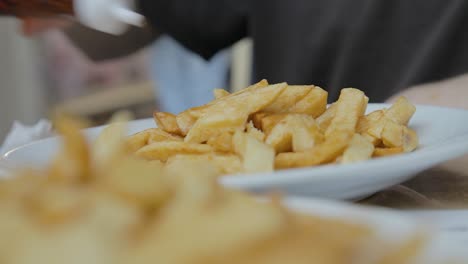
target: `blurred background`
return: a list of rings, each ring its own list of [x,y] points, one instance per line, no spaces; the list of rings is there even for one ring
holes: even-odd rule
[[[129,110],[138,118],[151,117],[154,110],[174,112],[211,99],[211,95],[205,95],[196,102],[187,102],[177,97],[185,91],[172,91],[172,87],[181,87],[190,91],[194,87],[187,87],[187,83],[202,87],[211,94],[213,88],[224,88],[232,91],[247,86],[250,81],[251,63],[251,41],[243,40],[224,53],[218,61],[209,65],[196,58],[186,58],[193,55],[180,54],[180,47],[170,47],[174,44],[148,42],[148,45],[127,54],[110,59],[93,61],[79,48],[81,39],[85,40],[90,38],[89,32],[78,29],[72,31],[72,40],[60,30],[54,30],[33,38],[24,37],[19,32],[19,21],[8,18],[0,18],[0,59],[0,78],[2,85],[0,92],[0,143],[4,138],[15,119],[30,126],[42,118],[48,118],[53,111],[59,110],[90,119],[95,126],[106,122],[112,113],[119,110]],[[196,83],[192,76],[224,76],[219,80]],[[99,43],[98,39],[95,43],[87,41],[88,49],[94,44],[100,53],[107,43]],[[129,36],[121,41],[133,42],[133,38]],[[188,69],[180,65],[193,65]],[[218,73],[226,71],[225,75]],[[218,83],[224,87],[218,87]]]

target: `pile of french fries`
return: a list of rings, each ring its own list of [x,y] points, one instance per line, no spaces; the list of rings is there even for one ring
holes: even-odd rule
[[[195,159],[179,158],[165,164],[159,161],[148,162],[129,154],[125,141],[125,124],[118,121],[107,128],[90,148],[79,130],[81,126],[79,122],[61,118],[55,126],[63,136],[63,148],[46,171],[22,171],[16,177],[0,182],[0,263],[9,264],[67,264],[148,264],[153,263],[176,264],[227,264],[242,263],[246,264],[303,263],[331,264],[366,263],[384,264],[391,263],[410,263],[425,243],[418,235],[402,243],[383,242],[366,224],[351,223],[341,220],[297,214],[286,209],[278,197],[273,197],[265,203],[243,193],[224,189],[216,183],[218,168],[212,164]],[[262,134],[256,130],[234,135],[246,141],[244,151],[249,151],[249,144],[266,145],[251,133]]]
[[[418,146],[418,137],[415,131],[409,128],[408,124],[417,109],[406,99],[401,97],[388,109],[384,109],[365,114],[369,98],[361,91],[351,88],[343,89],[337,102],[327,108],[327,92],[316,86],[292,86],[285,83],[270,85],[264,80],[241,91],[231,94],[223,90],[214,90],[215,100],[203,106],[192,108],[177,115],[157,111],[154,116],[158,128],[150,129],[131,136],[128,140],[128,147],[136,156],[149,160],[169,163],[194,160],[208,162],[216,165],[222,174],[270,172],[276,169],[282,169],[313,166],[332,163],[344,164],[358,162],[373,158],[414,151]]]

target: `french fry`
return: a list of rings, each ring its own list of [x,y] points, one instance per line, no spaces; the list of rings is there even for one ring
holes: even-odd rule
[[[215,89],[213,92],[214,96],[216,100],[230,95],[231,94],[227,91],[223,89]]]
[[[184,111],[176,116],[176,118],[177,124],[180,130],[180,133],[184,136],[186,136],[197,120],[197,118],[192,115],[189,111]]]
[[[404,152],[411,152],[415,150],[419,145],[419,138],[416,132],[416,131],[406,127],[403,127],[403,148]]]
[[[278,169],[294,168],[301,167],[314,166],[334,161],[337,157],[341,155],[348,145],[353,135],[349,133],[343,132],[337,132],[327,137],[323,143],[309,150],[301,152],[281,153],[277,155],[275,162],[275,167]]]
[[[268,136],[271,132],[274,127],[286,117],[289,115],[285,114],[273,114],[271,115],[265,116],[261,121],[261,128],[264,133]]]
[[[264,112],[271,113],[282,113],[289,112],[290,108],[297,104],[300,101],[315,87],[313,86],[288,86],[270,105],[263,109]]]
[[[149,129],[144,131],[136,133],[137,134],[132,135],[126,139],[126,142],[127,148],[130,153],[134,153],[134,152],[148,144],[149,137],[151,132],[149,132],[156,129]]]
[[[176,116],[172,114],[163,112],[155,112],[153,115],[156,123],[158,127],[165,131],[169,133],[178,135],[182,135],[182,133],[178,125]]]
[[[412,117],[416,111],[416,107],[412,104],[404,97],[399,97],[393,105],[385,112],[385,116],[389,119],[401,125],[408,125],[409,122]]]
[[[353,163],[367,160],[371,158],[374,152],[374,145],[367,139],[359,134],[355,134],[352,139],[347,148],[344,152],[340,163],[348,164],[346,163]]]
[[[321,115],[316,119],[317,122],[323,131],[326,131],[335,116],[337,108],[337,104],[335,103],[334,103]]]
[[[398,147],[394,148],[375,148],[373,155],[373,157],[380,157],[391,156],[403,153],[404,151],[405,150],[401,147]]]
[[[262,142],[265,141],[266,136],[265,135],[263,132],[255,127],[252,121],[247,124],[246,132],[253,137]]]
[[[179,164],[188,164],[194,161],[202,163],[207,163],[212,164],[217,167],[221,174],[218,175],[234,174],[242,172],[243,168],[241,160],[237,155],[231,154],[219,154],[212,153],[208,154],[203,154],[197,155],[191,154],[193,155],[185,154],[175,155],[168,159],[167,164],[168,166],[172,166],[171,164],[175,162]]]
[[[326,137],[333,133],[340,131],[354,134],[359,120],[364,114],[366,110],[367,106],[368,99],[362,91],[356,89],[350,88],[346,88],[348,89],[343,89],[337,103],[336,113],[325,133]]]
[[[383,128],[381,136],[382,136],[382,141],[385,146],[391,148],[398,147],[402,147],[404,142],[404,126],[398,124],[393,122],[393,121],[388,120],[385,124],[384,128]]]
[[[287,112],[291,113],[302,114],[306,114],[310,115],[315,118],[321,115],[325,112],[327,108],[327,104],[328,94],[326,91],[319,87],[315,86],[314,87],[310,86],[311,88],[310,92],[302,99],[293,106],[289,108]]]
[[[358,123],[357,129],[356,129],[358,133],[365,133],[370,129],[371,125],[379,120],[384,116],[385,112],[384,110],[377,110],[365,116],[361,117]]]
[[[183,138],[166,132],[164,130],[157,128],[155,129],[150,129],[146,131],[148,134],[148,144],[151,144],[156,142],[171,141],[183,141]]]
[[[243,171],[247,173],[267,172],[275,170],[274,169],[275,152],[272,147],[260,141],[254,137],[238,130],[234,136],[235,148],[236,152],[242,159],[243,167]]]
[[[196,144],[183,142],[173,141],[167,141],[163,142],[157,142],[146,146],[138,150],[135,154],[139,157],[149,160],[158,160],[164,162],[166,162],[169,157],[179,154],[202,154],[211,152],[212,148],[208,145],[204,144]]]
[[[233,152],[233,134],[235,133],[228,131],[224,132],[216,135],[207,140],[207,144],[212,147],[214,151],[221,152]]]

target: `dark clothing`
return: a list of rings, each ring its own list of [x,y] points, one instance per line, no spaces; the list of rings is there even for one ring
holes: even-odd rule
[[[272,82],[286,81],[291,84],[315,84],[323,87],[330,92],[330,100],[335,100],[341,88],[348,87],[355,87],[365,91],[373,102],[382,101],[397,92],[412,85],[434,81],[468,72],[468,1],[464,0],[139,0],[139,8],[155,28],[169,34],[190,49],[207,58],[244,37],[251,37],[254,42],[254,81],[265,78]]]

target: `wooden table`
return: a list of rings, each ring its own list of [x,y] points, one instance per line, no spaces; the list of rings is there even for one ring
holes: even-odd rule
[[[418,175],[411,180],[403,184],[378,193],[360,202],[362,203],[400,209],[453,209],[468,208],[468,155],[461,158],[447,162],[437,167],[428,170]]]

